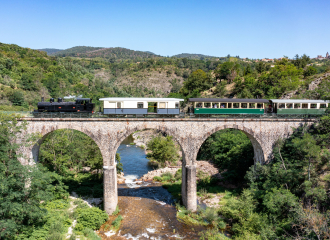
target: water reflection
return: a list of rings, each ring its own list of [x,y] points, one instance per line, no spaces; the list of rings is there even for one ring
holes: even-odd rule
[[[148,161],[149,161],[146,157],[145,150],[140,148],[135,145],[131,145],[132,142],[133,144],[133,138],[131,134],[130,136],[125,139],[119,147],[117,152],[120,153],[121,159],[122,165],[123,163],[124,177],[125,177],[127,186],[133,188],[142,186],[133,181],[141,177],[149,171],[153,169],[148,166]]]

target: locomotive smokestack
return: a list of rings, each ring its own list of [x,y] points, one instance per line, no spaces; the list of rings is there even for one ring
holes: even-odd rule
[[[41,102],[44,102],[44,97],[41,97]]]

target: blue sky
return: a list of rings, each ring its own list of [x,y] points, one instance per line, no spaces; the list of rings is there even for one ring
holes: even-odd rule
[[[99,0],[87,1],[82,0],[44,1],[31,0],[27,1],[7,0],[0,0],[0,42],[11,43],[30,48],[55,48],[64,49],[76,46],[113,47],[123,47],[135,50],[150,51],[164,56],[182,53],[197,53],[215,56],[224,56],[228,55],[253,58],[276,58],[285,55],[291,58],[296,54],[305,54],[314,57],[319,54],[323,55],[330,50],[330,0],[250,0],[202,1],[158,0],[112,1],[108,0],[104,1]]]

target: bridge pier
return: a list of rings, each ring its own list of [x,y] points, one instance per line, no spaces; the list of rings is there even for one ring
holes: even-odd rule
[[[117,180],[117,171],[116,166],[104,166],[103,169],[104,177],[103,175],[104,181],[104,200],[103,198],[104,206],[104,210],[110,215],[115,211],[118,203],[118,199]]]

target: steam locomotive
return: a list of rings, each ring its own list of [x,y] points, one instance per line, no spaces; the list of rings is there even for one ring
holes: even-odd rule
[[[40,103],[39,101],[38,104],[38,109],[34,111],[37,112],[78,112],[89,113],[93,113],[93,112],[95,105],[90,98],[77,98],[75,102],[63,102],[63,98],[58,98],[58,102],[55,102],[54,98],[50,98],[50,102],[44,102],[44,98],[42,98]]]

